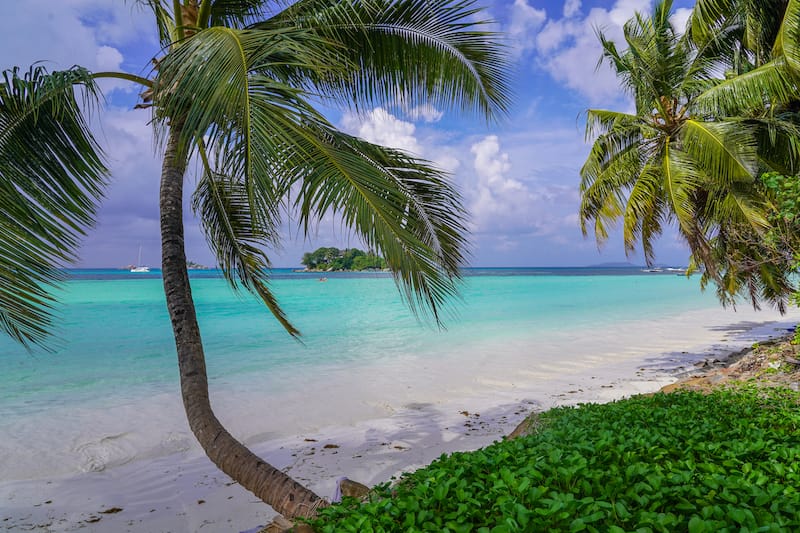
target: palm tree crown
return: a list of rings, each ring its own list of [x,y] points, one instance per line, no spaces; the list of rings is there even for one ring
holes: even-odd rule
[[[599,110],[588,110],[587,138],[596,138],[582,170],[580,217],[585,234],[593,221],[595,237],[601,244],[608,236],[608,228],[622,217],[624,244],[630,253],[640,241],[649,264],[654,260],[653,242],[667,224],[674,223],[692,251],[695,260],[713,280],[722,281],[717,250],[718,238],[732,227],[756,235],[767,231],[769,199],[757,185],[757,178],[762,170],[797,157],[797,127],[783,117],[757,110],[737,115],[698,105],[703,98],[723,81],[714,77],[728,59],[717,54],[726,34],[718,34],[699,45],[692,41],[690,33],[678,34],[670,22],[672,1],[666,0],[656,5],[651,16],[638,14],[625,25],[624,34],[627,47],[623,52],[601,35],[604,55],[634,99],[636,112],[631,114]],[[780,304],[785,301],[786,292],[768,290],[762,294]]]

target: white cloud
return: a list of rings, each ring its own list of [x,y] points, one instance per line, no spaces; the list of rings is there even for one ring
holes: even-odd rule
[[[160,257],[158,202],[160,170],[160,154],[154,153],[149,111],[109,108],[100,113],[95,129],[98,142],[108,153],[107,165],[111,175],[110,184],[98,214],[98,224],[86,238],[81,256],[83,264],[98,266],[119,266],[135,262],[136,249],[140,243],[143,248],[143,260],[153,266],[158,264]]]
[[[583,18],[574,18],[580,7],[578,2],[568,1],[564,7],[565,19],[549,20],[535,38],[537,57],[537,68],[543,67],[557,81],[589,99],[591,104],[606,103],[610,100],[618,100],[622,95],[618,79],[611,69],[605,64],[597,68],[598,61],[603,53],[596,31],[601,31],[610,39],[618,43],[624,42],[622,30],[624,23],[632,17],[636,11],[645,12],[650,8],[650,0],[617,0],[610,9],[594,8]]]
[[[577,22],[562,19],[560,20],[552,20],[548,21],[544,28],[537,35],[535,41],[539,54],[547,54],[555,50],[573,39],[574,35],[579,34],[581,30],[581,24]]]
[[[509,158],[507,153],[500,153],[499,138],[495,135],[490,135],[479,142],[472,145],[470,151],[475,155],[474,166],[479,177],[483,181],[488,184],[503,184],[503,174],[510,169]],[[519,188],[517,183],[514,188]]]
[[[563,13],[564,17],[568,18],[572,17],[577,14],[580,10],[581,6],[581,0],[566,0],[564,4]]]
[[[96,63],[98,70],[117,70],[121,69],[121,65],[123,60],[123,56],[117,48],[103,45],[98,48],[96,54]]]
[[[415,125],[397,118],[382,108],[378,107],[364,115],[346,114],[343,119],[344,126],[347,130],[352,131],[358,136],[370,142],[393,148],[400,149],[416,155],[421,155],[422,150],[414,134],[416,129]]]
[[[111,71],[122,71],[123,55],[119,50],[113,47],[103,45],[97,48],[95,63],[95,69],[98,72]],[[140,86],[124,80],[113,78],[104,78],[98,80],[100,87],[105,94],[115,90],[120,89],[131,91],[140,90]]]
[[[464,196],[465,206],[469,213],[475,245],[490,254],[496,252],[509,253],[530,246],[532,242],[566,243],[581,238],[574,217],[577,206],[577,179],[563,184],[552,183],[551,177],[577,176],[577,168],[563,169],[565,149],[576,153],[586,151],[577,131],[555,132],[551,129],[536,139],[523,135],[511,140],[511,149],[504,149],[499,135],[488,135],[467,139],[442,134],[435,130],[421,134],[412,123],[400,120],[380,107],[368,113],[346,115],[342,122],[345,129],[369,141],[407,150],[432,161],[440,167],[450,172]],[[545,176],[549,179],[540,179],[536,177]],[[515,166],[512,157],[519,165]]]
[[[512,41],[514,52],[518,56],[534,48],[534,45],[536,32],[547,19],[546,11],[543,9],[536,9],[528,4],[527,0],[515,0],[511,10],[510,19],[511,21],[507,31]]]
[[[417,127],[413,123],[401,120],[382,108],[378,107],[369,112],[360,114],[349,113],[344,115],[342,119],[342,126],[347,131],[370,142],[406,151],[411,155],[432,161],[437,167],[451,174],[455,172],[461,165],[458,149],[445,139],[438,137],[439,131],[428,131],[421,141],[418,137]],[[442,114],[431,107],[421,106],[417,108],[421,115],[426,113],[433,119]]]
[[[520,245],[527,245],[534,240],[542,238],[551,242],[565,242],[577,236],[574,214],[577,203],[577,183],[561,185],[539,180],[531,172],[531,164],[542,151],[538,148],[532,153],[529,145],[526,153],[520,150],[525,176],[515,170],[510,153],[502,149],[499,136],[489,135],[475,142],[470,146],[475,174],[473,178],[465,175],[460,177],[467,191],[468,208],[473,218],[474,233],[482,240],[490,239],[492,248],[499,251],[509,251]]]
[[[42,61],[47,70],[65,69],[77,64],[94,71],[119,69],[127,59],[120,51],[121,46],[136,43],[136,49],[150,48],[157,52],[157,45],[149,14],[124,2],[110,2],[106,0],[24,0],[17,9],[7,9],[0,19],[0,33],[3,37],[3,45],[0,49],[0,69],[6,69],[16,65],[24,69],[36,62]],[[117,80],[102,86],[105,91],[129,86],[131,84]],[[137,70],[146,65],[135,65],[132,69]]]
[[[407,111],[408,117],[412,120],[423,120],[427,123],[431,123],[438,122],[443,116],[443,112],[438,110],[428,103],[423,105],[417,106]]]
[[[680,8],[675,10],[670,20],[677,32],[681,34],[685,32],[689,18],[692,12],[692,9],[686,8]]]

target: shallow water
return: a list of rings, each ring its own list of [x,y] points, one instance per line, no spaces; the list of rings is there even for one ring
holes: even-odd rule
[[[565,375],[606,364],[713,343],[726,334],[718,328],[742,322],[765,322],[779,318],[774,312],[754,314],[744,307],[737,313],[721,311],[713,295],[700,293],[697,280],[671,274],[645,274],[635,269],[475,269],[465,277],[461,301],[455,302],[443,332],[416,318],[403,303],[390,277],[384,274],[328,274],[324,284],[314,275],[276,271],[272,287],[287,313],[303,333],[302,343],[292,340],[253,298],[234,294],[214,270],[193,273],[193,292],[204,337],[213,400],[221,418],[246,442],[256,442],[330,425],[354,424],[363,419],[386,417],[412,402],[436,402],[459,397],[520,400]],[[193,449],[195,445],[184,420],[179,398],[174,349],[159,273],[131,274],[121,271],[82,271],[66,284],[54,353],[29,354],[5,338],[0,338],[0,456],[14,458],[0,463],[0,479],[25,479],[107,469],[127,463]]]

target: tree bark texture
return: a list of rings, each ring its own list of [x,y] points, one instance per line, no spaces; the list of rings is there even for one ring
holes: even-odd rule
[[[184,244],[183,207],[183,180],[188,159],[179,149],[180,125],[173,124],[168,140],[162,170],[160,193],[160,221],[162,241],[162,272],[165,294],[177,349],[182,398],[190,427],[208,457],[223,472],[287,518],[314,516],[318,508],[329,504],[312,491],[304,487],[284,473],[265,462],[233,437],[222,425],[214,414],[210,403],[204,353],[189,281]]]

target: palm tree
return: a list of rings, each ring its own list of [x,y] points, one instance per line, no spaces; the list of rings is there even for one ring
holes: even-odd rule
[[[670,23],[672,0],[657,3],[650,17],[638,14],[624,25],[626,49],[620,53],[615,44],[600,34],[604,55],[634,98],[636,112],[632,114],[592,109],[588,111],[587,138],[596,138],[582,170],[580,216],[584,234],[592,221],[598,244],[607,240],[609,227],[622,218],[625,249],[631,253],[640,241],[649,265],[654,259],[653,242],[666,224],[675,223],[681,236],[691,248],[694,259],[714,281],[723,282],[719,272],[718,239],[732,225],[757,235],[767,231],[769,200],[755,181],[761,170],[797,157],[798,127],[778,116],[755,113],[736,115],[698,106],[697,99],[720,82],[713,76],[726,61],[717,52],[729,36],[723,33],[698,45],[692,41],[689,34],[678,34]],[[786,291],[755,291],[780,305],[785,301]]]
[[[695,100],[698,112],[760,118],[763,127],[758,129],[758,143],[762,164],[757,185],[770,200],[768,212],[771,227],[766,233],[754,231],[746,226],[729,224],[711,241],[719,274],[712,277],[707,271],[703,275],[702,283],[715,282],[720,299],[724,302],[737,292],[746,292],[755,305],[757,296],[777,304],[783,310],[786,295],[797,290],[791,276],[797,267],[798,246],[795,225],[787,222],[786,195],[795,188],[790,184],[800,169],[797,154],[800,101],[800,3],[796,0],[698,0],[690,19],[690,31],[694,40],[702,45],[714,40],[721,42],[715,51],[728,67],[725,80],[717,80]],[[779,181],[785,186],[775,188],[776,177],[767,170],[794,177]]]
[[[116,77],[143,85],[142,106],[152,108],[154,131],[164,147],[160,194],[163,283],[176,344],[182,396],[190,427],[210,459],[228,475],[287,517],[312,515],[323,500],[249,451],[220,424],[210,406],[203,348],[187,271],[183,234],[183,184],[189,161],[198,160],[203,169],[191,203],[230,286],[256,293],[291,336],[300,335],[279,306],[268,285],[269,258],[264,249],[278,242],[281,217],[290,209],[305,230],[322,215],[333,211],[385,258],[407,303],[438,321],[443,303],[456,291],[465,252],[465,213],[459,196],[444,174],[426,162],[340,132],[313,105],[343,103],[356,109],[402,96],[405,104],[429,102],[435,105],[474,111],[492,120],[504,114],[508,101],[504,53],[471,0],[300,0],[290,5],[262,0],[139,0],[153,12],[163,49],[149,78],[119,72],[91,72],[79,67],[49,74],[39,65],[25,74],[11,69],[0,87],[0,202],[4,215],[0,221],[0,323],[5,331],[27,346],[45,343],[54,302],[50,287],[60,279],[58,267],[74,259],[78,237],[89,227],[106,184],[107,170],[82,112],[97,100],[96,78]]]

